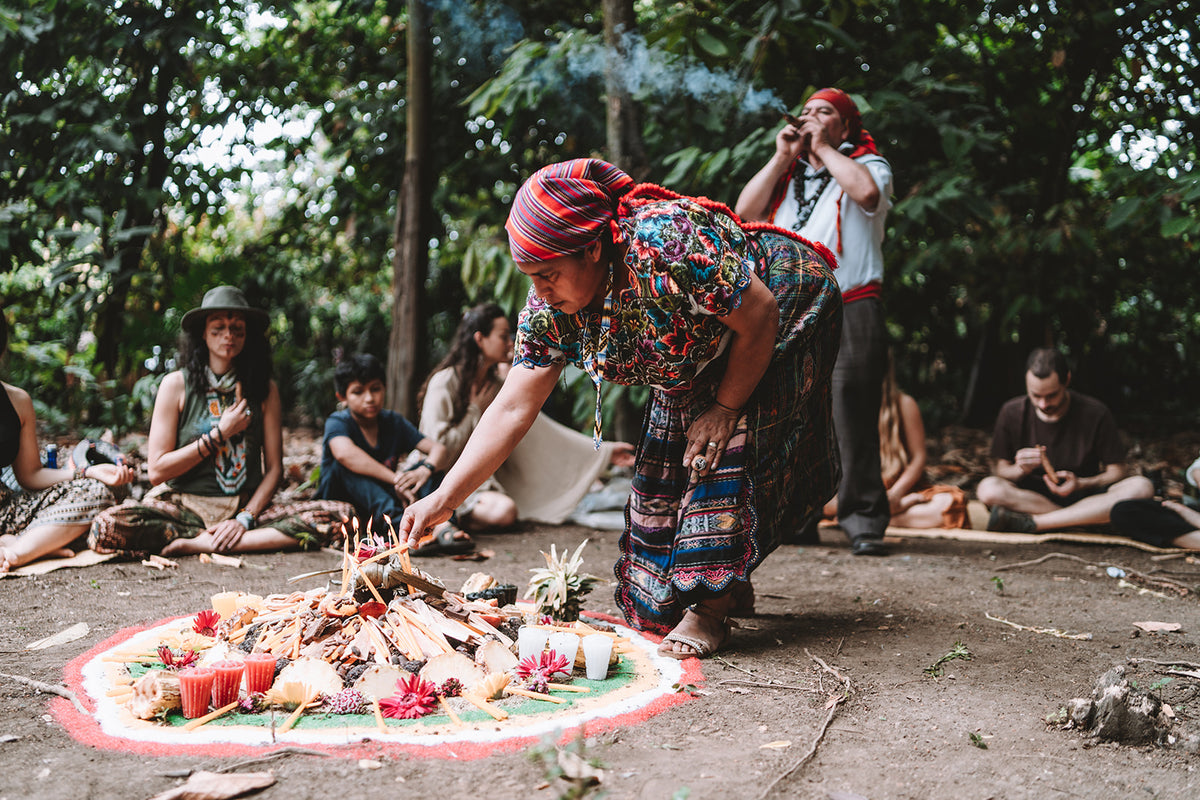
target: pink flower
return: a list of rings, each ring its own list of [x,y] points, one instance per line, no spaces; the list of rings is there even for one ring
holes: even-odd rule
[[[215,636],[216,632],[216,627],[220,621],[220,615],[214,610],[209,610],[201,611],[195,618],[193,622],[193,630],[199,634],[209,636]]]
[[[570,675],[571,664],[566,657],[553,650],[547,650],[538,654],[528,656],[519,663],[517,669],[517,676],[522,679],[529,679],[540,682],[547,682],[556,674]]]
[[[159,658],[165,668],[169,670],[176,671],[189,666],[197,660],[197,653],[192,650],[186,650],[177,656],[173,650],[165,645],[160,645],[157,650]]]
[[[411,675],[396,682],[397,693],[379,701],[382,716],[399,719],[416,719],[431,713],[438,705],[436,687],[432,683],[421,678],[417,675]]]

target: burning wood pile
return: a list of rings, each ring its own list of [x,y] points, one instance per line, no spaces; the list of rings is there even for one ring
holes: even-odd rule
[[[502,700],[513,696],[563,704],[572,693],[592,690],[571,682],[574,668],[586,669],[588,679],[602,679],[630,644],[614,632],[578,621],[562,622],[541,614],[542,608],[516,606],[516,586],[499,586],[490,575],[475,574],[455,593],[412,565],[405,547],[369,538],[350,544],[348,536],[342,555],[339,582],[326,587],[264,597],[231,591],[213,596],[213,608],[196,615],[191,626],[161,640],[154,653],[118,653],[108,658],[130,665],[129,680],[111,691],[137,719],[167,719],[178,711],[191,720],[184,727],[192,729],[233,710],[247,715],[281,707],[293,711],[281,731],[292,727],[305,712],[332,714],[372,714],[382,730],[387,717],[407,719],[443,712],[453,724],[463,724],[458,714],[477,709],[497,720],[508,718]],[[564,590],[578,594],[581,583],[577,575],[564,575]],[[545,570],[541,570],[529,594],[545,596]],[[577,571],[580,562],[578,549],[569,565]],[[293,581],[327,573],[296,576]]]

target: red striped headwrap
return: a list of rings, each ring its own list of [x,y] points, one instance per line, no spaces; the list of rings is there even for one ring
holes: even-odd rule
[[[545,261],[577,252],[600,235],[613,219],[618,199],[634,185],[633,179],[614,165],[597,159],[576,159],[545,166],[533,174],[519,189],[513,202],[506,225],[513,260],[524,263]]]

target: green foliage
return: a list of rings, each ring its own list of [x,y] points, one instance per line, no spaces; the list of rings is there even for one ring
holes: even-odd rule
[[[466,0],[432,4],[434,139],[422,157],[435,179],[428,210],[434,229],[423,307],[427,366],[435,361],[467,304],[493,298],[515,315],[528,287],[509,260],[502,224],[519,180],[547,161],[605,153],[605,81],[617,78],[636,100],[649,171],[637,177],[730,204],[770,154],[781,105],[793,110],[817,86],[838,85],[852,93],[897,177],[888,227],[886,309],[902,385],[920,399],[930,429],[950,421],[990,425],[995,404],[1020,390],[1019,369],[1030,346],[1060,344],[1075,362],[1075,385],[1111,403],[1123,425],[1189,418],[1200,349],[1200,295],[1196,104],[1199,64],[1194,45],[1194,2],[1067,0],[1053,4],[877,0],[635,3],[639,26],[628,41],[626,63],[608,65],[595,3],[533,1],[512,8]],[[406,152],[406,12],[402,3],[368,0],[261,5],[195,0],[184,15],[172,4],[19,1],[0,10],[0,62],[12,85],[0,93],[0,290],[15,328],[9,374],[32,391],[51,425],[145,427],[153,382],[140,365],[155,344],[170,352],[181,314],[218,281],[241,285],[255,304],[271,309],[277,379],[293,418],[317,422],[331,407],[330,376],[336,353],[363,349],[385,356],[390,326],[393,229]],[[563,380],[564,404],[578,427],[589,428],[595,394],[578,373]],[[645,391],[605,387],[605,427],[644,400]],[[221,124],[238,158],[201,158],[201,142]]]
[[[972,654],[963,643],[956,641],[950,651],[937,659],[933,664],[923,670],[925,674],[935,678],[940,677],[944,674],[944,665],[948,662],[954,660],[972,660]]]

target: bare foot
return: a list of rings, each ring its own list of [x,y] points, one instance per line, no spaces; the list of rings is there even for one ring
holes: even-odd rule
[[[21,566],[17,553],[9,547],[0,545],[0,573],[6,573]]]

